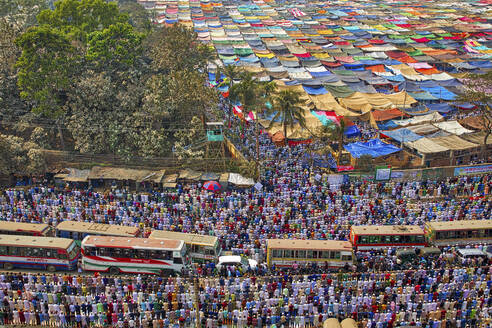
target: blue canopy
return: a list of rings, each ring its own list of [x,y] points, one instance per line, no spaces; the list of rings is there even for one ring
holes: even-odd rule
[[[422,138],[424,138],[423,137],[406,128],[402,128],[398,129],[389,131],[382,131],[383,134],[401,143],[404,142],[410,142],[418,140]]]
[[[329,92],[323,87],[317,88],[311,87],[304,85],[303,86],[304,89],[308,94],[313,95],[319,95],[326,94]]]
[[[385,130],[397,127],[399,126],[392,120],[387,120],[389,121],[382,122],[378,122],[377,124],[379,129],[381,130]]]
[[[427,107],[432,110],[436,111],[440,113],[448,113],[454,110],[456,110],[447,103],[435,103],[433,104],[428,104]]]
[[[458,96],[445,88],[441,86],[433,87],[429,87],[421,86],[421,89],[427,91],[433,96],[439,99],[448,100],[453,100]]]
[[[345,150],[346,150],[355,158],[360,158],[361,156],[368,155],[374,158],[391,154],[400,151],[401,149],[393,145],[382,142],[380,139],[372,139],[366,142],[356,142],[344,145]]]
[[[359,129],[356,125],[351,125],[353,126],[346,127],[344,133],[345,136],[349,138],[351,138],[359,136],[361,133]]]

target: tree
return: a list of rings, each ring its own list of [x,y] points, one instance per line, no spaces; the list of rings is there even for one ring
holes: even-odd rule
[[[201,142],[205,137],[205,130],[201,121],[197,116],[194,116],[189,123],[187,128],[178,130],[175,134],[174,152],[178,159],[192,159],[203,158],[205,153],[205,148],[200,146]]]
[[[206,122],[206,117],[207,111],[211,108],[216,108],[218,103],[218,96],[215,90],[209,87],[205,84],[205,75],[197,71],[187,70],[180,71],[175,71],[163,76],[163,85],[164,89],[161,95],[163,98],[162,102],[165,104],[165,111],[169,112],[174,121],[180,122],[189,122],[195,115],[199,116],[204,126]]]
[[[234,84],[231,88],[231,92],[236,95],[237,100],[239,100],[245,113],[256,112],[258,117],[255,121],[256,147],[256,177],[259,178],[259,131],[258,114],[263,111],[267,104],[271,100],[271,96],[275,90],[275,84],[271,82],[266,83],[257,81],[254,75],[249,72],[243,72],[241,75],[241,82]]]
[[[59,30],[70,39],[75,41],[80,41],[82,45],[86,44],[88,35],[92,32],[105,29],[114,24],[128,22],[128,15],[120,13],[116,2],[100,0],[61,0],[55,3],[55,10],[43,10],[37,17],[39,24],[50,26]]]
[[[228,126],[230,125],[231,117],[232,116],[234,103],[237,103],[239,95],[236,93],[236,89],[232,88],[234,81],[239,79],[241,73],[237,66],[232,65],[228,65],[223,68],[218,68],[216,72],[216,78],[218,83],[223,73],[225,76],[224,81],[220,82],[219,86],[227,86],[229,93],[227,97],[228,101]]]
[[[332,143],[335,142],[337,143],[337,149],[336,162],[338,167],[340,164],[341,156],[343,149],[345,135],[346,125],[345,121],[341,118],[338,123],[333,125],[324,125],[320,127],[315,135],[317,137],[322,141],[325,142],[331,141]]]
[[[479,75],[476,74],[470,75],[465,79],[464,78],[465,92],[460,98],[460,101],[469,102],[475,105],[480,113],[480,124],[484,133],[482,148],[482,156],[485,160],[486,154],[488,138],[492,133],[492,79],[492,71],[487,72],[487,73]]]
[[[132,0],[118,0],[119,8],[119,12],[128,15],[128,22],[134,27],[136,31],[144,33],[150,32],[152,28],[152,24],[150,14],[149,16],[149,11],[144,8],[141,4]]]
[[[34,111],[49,117],[57,117],[61,116],[66,93],[70,83],[70,79],[73,68],[73,62],[76,56],[74,49],[64,34],[47,26],[37,26],[30,29],[16,40],[16,44],[22,49],[22,54],[19,58],[16,65],[19,69],[18,76],[18,85],[21,92],[21,97],[32,102]]]
[[[161,73],[166,74],[177,71],[190,70],[204,72],[209,61],[215,57],[215,53],[213,48],[198,41],[196,33],[184,26],[176,24],[170,27],[159,28],[149,35],[147,42],[148,55],[152,60],[152,64],[155,71]]]
[[[37,145],[31,142],[25,142],[22,138],[14,136],[0,134],[0,174],[8,175],[17,174],[31,175],[44,173],[46,169],[46,164],[43,156]]]
[[[282,90],[273,94],[273,102],[272,111],[276,113],[270,123],[270,128],[274,123],[275,121],[279,119],[283,128],[283,132],[286,144],[287,142],[287,127],[293,129],[296,124],[303,128],[307,128],[304,114],[304,110],[301,106],[304,102],[302,99],[302,93],[291,90]]]
[[[142,42],[144,35],[134,31],[132,26],[127,23],[115,23],[101,31],[94,31],[88,35],[88,44],[86,58],[95,65],[98,70],[109,70],[126,71],[135,66],[143,51]]]

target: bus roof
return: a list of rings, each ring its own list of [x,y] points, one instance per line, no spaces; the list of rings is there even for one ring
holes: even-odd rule
[[[55,248],[68,248],[74,241],[71,239],[66,238],[46,237],[20,236],[16,235],[0,235],[0,245],[5,245],[25,246],[32,247]]]
[[[359,235],[415,235],[415,234],[419,235],[423,235],[425,233],[421,227],[414,225],[385,225],[379,226],[365,225],[360,226],[352,226],[351,228],[354,234]]]
[[[84,238],[82,242],[82,246],[103,247],[128,248],[139,249],[160,249],[180,251],[183,247],[184,243],[182,240],[172,240],[158,239],[138,238],[120,237],[106,236],[93,236],[89,235]]]
[[[155,230],[150,234],[149,238],[158,239],[173,239],[182,240],[186,243],[206,246],[210,246],[214,247],[218,241],[218,237],[215,236],[187,233],[168,231],[159,230]]]
[[[42,232],[49,228],[49,224],[39,223],[30,223],[18,222],[4,221],[0,221],[0,230],[9,231],[23,231]]]
[[[476,229],[492,229],[492,220],[461,220],[457,221],[435,222],[428,222],[427,224],[432,230],[437,231],[461,230]]]
[[[139,231],[138,227],[125,226],[119,225],[115,225],[99,223],[84,222],[72,221],[62,221],[57,225],[56,229],[59,230],[75,232],[82,232],[98,234],[106,235],[111,236],[126,236],[130,237],[137,236]]]
[[[326,249],[331,250],[343,250],[352,251],[352,245],[347,241],[325,240],[310,240],[288,239],[267,239],[267,247],[271,249],[303,249],[322,250]]]

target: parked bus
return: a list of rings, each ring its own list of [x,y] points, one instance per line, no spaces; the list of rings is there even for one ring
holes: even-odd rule
[[[185,242],[188,254],[192,261],[199,262],[212,261],[216,261],[221,254],[221,250],[219,244],[218,237],[214,236],[195,234],[169,231],[155,230],[149,235],[149,238],[156,239],[171,239],[182,240]]]
[[[356,251],[375,250],[390,247],[423,247],[427,246],[425,238],[424,230],[418,226],[412,225],[391,225],[375,226],[365,225],[363,226],[352,226],[349,235],[349,239]]]
[[[80,251],[74,240],[63,238],[22,236],[0,235],[0,262],[3,268],[9,270],[16,268],[31,268],[47,270],[51,272],[58,270],[73,270],[77,268]]]
[[[82,242],[82,268],[85,270],[107,272],[114,274],[121,272],[128,273],[143,273],[165,275],[170,275],[180,273],[187,264],[186,253],[186,247],[183,241],[177,240],[163,240],[143,238],[113,237],[107,236],[86,236]]]
[[[428,242],[436,246],[459,245],[478,243],[485,244],[492,243],[492,220],[460,220],[458,221],[436,222],[430,222],[426,223],[425,228],[426,235]]]
[[[41,236],[53,236],[53,231],[52,227],[47,224],[26,223],[22,222],[0,221],[0,234],[15,235]]]
[[[354,258],[351,244],[347,241],[323,240],[301,240],[279,239],[267,239],[267,264],[270,268],[273,264],[278,267],[292,267],[297,265],[301,267],[306,267],[315,264],[321,267],[337,268],[341,268],[353,265]]]
[[[59,237],[75,239],[80,242],[83,239],[88,235],[112,236],[131,237],[138,237],[140,232],[138,227],[127,226],[98,223],[71,221],[61,221],[56,227],[56,235]]]

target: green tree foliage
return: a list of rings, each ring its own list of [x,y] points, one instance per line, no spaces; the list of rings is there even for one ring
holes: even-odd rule
[[[0,49],[0,82],[0,103],[21,108],[11,110],[12,121],[23,123],[16,133],[44,147],[56,144],[56,135],[60,136],[60,147],[85,153],[112,153],[129,159],[134,156],[153,157],[168,156],[175,141],[184,142],[185,135],[174,132],[192,130],[201,135],[203,131],[196,132],[196,121],[198,117],[202,130],[205,121],[217,106],[218,96],[215,90],[207,86],[205,72],[208,61],[214,57],[214,50],[199,42],[193,30],[180,26],[154,28],[148,20],[145,10],[133,1],[77,0],[61,0],[56,2],[53,11],[39,5],[36,25],[24,30],[8,24],[0,25],[0,39],[0,44],[12,44],[10,48]],[[19,106],[10,98],[12,94],[18,98]],[[12,0],[19,4],[33,0]],[[6,110],[2,108],[1,117],[5,118]]]
[[[71,81],[74,61],[77,56],[68,38],[61,32],[48,26],[44,25],[42,26],[32,27],[17,39],[16,43],[22,50],[22,54],[19,58],[16,65],[19,69],[18,74],[18,85],[21,92],[21,97],[33,103],[33,111],[52,117],[60,117],[64,98]]]
[[[285,141],[287,141],[287,128],[293,129],[297,125],[303,128],[307,128],[304,114],[304,110],[301,106],[306,102],[302,98],[302,93],[291,90],[282,90],[277,92],[273,96],[273,103],[272,110],[275,114],[270,124],[271,127],[275,121],[279,120],[282,125]]]
[[[132,26],[127,23],[116,23],[108,27],[101,31],[96,31],[89,34],[88,39],[88,45],[86,58],[90,61],[94,63],[99,70],[111,68],[121,71],[128,70],[133,67],[141,56],[143,50],[142,46],[143,34],[134,31]]]
[[[148,11],[140,4],[134,0],[120,0],[118,1],[120,13],[127,14],[129,18],[128,21],[138,32],[147,33],[151,31],[152,25],[151,18]]]
[[[331,142],[332,143],[336,143],[337,147],[336,161],[338,166],[340,164],[341,156],[343,150],[343,146],[345,141],[345,137],[346,123],[342,118],[337,124],[323,125],[314,133],[317,138],[321,141],[325,143]]]
[[[93,32],[105,29],[116,23],[124,23],[128,21],[128,17],[125,13],[120,13],[116,2],[100,0],[62,0],[55,2],[55,10],[43,10],[38,16],[38,20],[41,25],[48,25],[61,31],[71,38],[69,39],[81,41],[85,45],[88,35]]]

